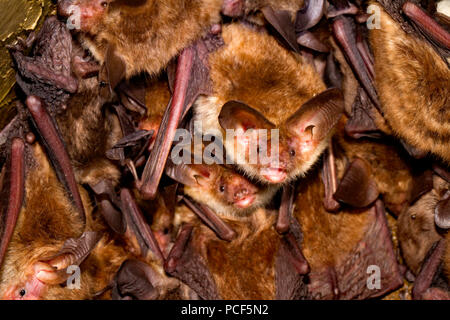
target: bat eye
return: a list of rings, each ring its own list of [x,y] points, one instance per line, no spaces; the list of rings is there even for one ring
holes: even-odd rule
[[[416,215],[411,215],[411,219],[414,220],[416,219]]]
[[[105,8],[108,6],[108,2],[104,1],[103,2],[102,1],[100,5]]]
[[[296,151],[293,149],[292,148],[289,152],[290,156],[294,157],[296,155]]]
[[[108,84],[104,81],[100,81],[99,83],[100,87],[106,87],[107,85]]]
[[[222,184],[219,188],[220,192],[224,192],[225,190],[225,186],[223,185]]]
[[[21,289],[19,292],[20,297],[24,297],[26,294],[26,290],[25,289]]]

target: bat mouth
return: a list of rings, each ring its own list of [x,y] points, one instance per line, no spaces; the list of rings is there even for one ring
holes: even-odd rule
[[[281,168],[268,168],[262,170],[262,175],[265,179],[271,183],[277,184],[283,182],[287,177],[287,173],[285,169]]]
[[[255,202],[256,196],[252,195],[248,195],[234,202],[234,205],[239,208],[244,209],[248,208],[249,207]]]

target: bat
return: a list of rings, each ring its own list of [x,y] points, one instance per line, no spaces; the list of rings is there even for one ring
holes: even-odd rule
[[[236,23],[223,28],[222,34],[225,45],[210,55],[209,64],[214,94],[198,98],[194,106],[194,121],[201,123],[203,135],[218,135],[224,139],[223,144],[228,158],[248,176],[266,184],[279,184],[286,183],[303,174],[311,167],[325,149],[333,128],[343,113],[342,94],[336,89],[325,90],[325,86],[311,66],[299,62],[292,53],[285,49],[266,33],[255,30],[244,25]],[[268,157],[277,158],[268,151],[272,149],[269,141],[266,148],[261,145],[258,140],[263,139],[271,140],[271,135],[279,132],[279,144],[278,161],[256,161],[256,165],[249,160],[250,146],[259,146],[261,150],[256,150],[257,155],[265,151]],[[246,131],[250,129],[268,129],[267,136],[258,137],[258,131]],[[235,130],[235,138],[225,139],[227,130]],[[275,51],[280,60],[271,59]],[[250,80],[247,74],[256,74],[255,78]],[[234,152],[238,144],[241,148],[242,152]]]
[[[439,226],[441,219],[439,219],[440,211],[445,211],[446,196],[448,188],[448,181],[432,171],[430,169],[426,174],[431,183],[427,183],[427,187],[415,188],[421,191],[416,196],[411,199],[410,206],[400,216],[398,220],[398,237],[400,246],[404,260],[407,266],[416,277],[414,281],[413,298],[418,299],[433,300],[438,299],[449,299],[449,284],[446,274],[448,267],[447,251],[448,243],[448,238]],[[441,168],[438,168],[436,172],[444,175]]]
[[[407,27],[408,23],[399,24],[400,19],[405,20],[394,10],[400,6],[400,2],[393,2],[393,5],[388,5],[383,2],[384,8],[380,6],[381,12],[381,29],[370,30],[370,43],[373,51],[375,64],[376,84],[380,99],[380,105],[385,117],[395,136],[400,138],[415,149],[423,153],[430,153],[441,158],[444,162],[448,162],[450,158],[444,141],[448,141],[446,125],[447,116],[445,114],[448,105],[449,69],[439,52],[427,41],[416,32],[412,32],[412,26]],[[418,106],[427,105],[427,112],[422,112]],[[401,27],[406,28],[410,32],[406,32]],[[405,72],[405,70],[414,70],[414,72]],[[385,69],[389,64],[389,70]]]
[[[306,294],[306,287],[304,281],[304,276],[308,271],[308,264],[302,254],[298,244],[301,238],[298,225],[291,227],[291,231],[286,235],[279,235],[274,228],[275,216],[273,212],[258,208],[247,220],[237,219],[227,221],[239,236],[230,242],[220,241],[210,229],[193,221],[181,225],[177,239],[165,263],[165,268],[168,273],[176,277],[185,283],[203,299],[297,299],[304,298]]]
[[[431,186],[424,190],[411,200],[410,206],[399,216],[398,223],[398,234],[399,242],[406,264],[411,271],[417,275],[424,260],[428,252],[435,243],[442,239],[442,237],[435,223],[435,210],[440,200],[441,194],[446,190],[446,181],[430,172],[431,178]]]
[[[323,204],[325,189],[320,177],[320,172],[316,171],[307,176],[298,186],[295,202],[294,217],[298,220],[303,236],[301,245],[303,253],[310,266],[307,298],[316,300],[329,299],[365,299],[381,296],[396,289],[402,285],[402,276],[392,243],[390,231],[387,224],[383,203],[379,200],[370,206],[362,209],[349,207],[344,207],[337,213],[332,214],[327,212]],[[379,286],[370,290],[368,286],[370,274],[370,266],[378,266],[381,276]]]
[[[10,180],[14,196],[17,200],[10,202],[9,211],[18,209],[18,215],[15,223],[8,218],[6,228],[11,232],[9,245],[2,236],[2,252],[6,253],[2,258],[0,294],[4,299],[31,299],[59,297],[69,290],[58,285],[65,282],[70,274],[65,271],[69,266],[82,264],[99,241],[102,236],[101,230],[92,225],[92,220],[88,219],[87,224],[79,215],[77,209],[64,191],[41,146],[37,143],[30,145],[22,145],[17,138],[12,143],[12,151],[11,158],[18,161],[17,171],[21,172],[20,184],[15,177]],[[87,283],[82,292],[72,294],[81,297],[86,297],[88,287]],[[87,202],[87,194],[82,192],[83,201]],[[21,153],[24,158],[20,161],[16,156]],[[17,190],[20,186],[22,190]]]
[[[66,107],[66,103],[70,95],[77,92],[79,84],[79,79],[89,78],[97,74],[100,68],[97,63],[88,56],[78,43],[73,40],[71,35],[65,24],[57,20],[57,16],[51,16],[45,20],[43,25],[38,34],[31,33],[26,41],[19,38],[16,44],[9,48],[18,72],[16,76],[17,83],[26,95],[35,95],[40,97],[50,109],[50,113],[54,115],[63,111]],[[28,48],[32,48],[31,55],[26,55],[25,52]]]
[[[223,0],[222,14],[235,18],[240,18],[244,20],[260,26],[268,25],[269,31],[274,31],[274,35],[289,49],[299,53],[301,50],[299,46],[321,52],[327,52],[328,48],[315,37],[314,34],[308,31],[320,21],[325,12],[325,1],[321,0],[295,1],[290,0],[284,1],[257,1],[235,0]]]

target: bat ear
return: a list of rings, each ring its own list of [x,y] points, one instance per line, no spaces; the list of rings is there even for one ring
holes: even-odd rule
[[[126,67],[125,63],[121,57],[117,53],[114,46],[109,45],[107,49],[105,58],[104,63],[101,69],[99,77],[100,82],[107,83],[111,93],[113,91],[125,76],[126,71]]]
[[[363,208],[368,206],[374,202],[379,196],[379,192],[375,181],[371,175],[371,166],[364,160],[357,158],[350,165],[343,177],[334,195],[334,198],[339,201],[350,205],[357,208]]]
[[[323,140],[335,126],[342,116],[344,112],[344,101],[342,93],[339,89],[333,88],[321,93],[311,99],[301,106],[290,118],[286,120],[285,125],[288,130],[298,136],[302,137],[302,141],[309,143],[317,143]]]
[[[447,193],[444,198],[444,199],[440,201],[437,205],[435,209],[435,222],[438,227],[445,230],[450,229],[450,191],[447,191]]]
[[[241,129],[244,131],[251,129],[271,129],[275,127],[275,125],[265,118],[261,113],[244,103],[237,101],[229,101],[223,106],[219,115],[219,122],[221,126],[224,130],[228,129],[232,129],[236,130]]]

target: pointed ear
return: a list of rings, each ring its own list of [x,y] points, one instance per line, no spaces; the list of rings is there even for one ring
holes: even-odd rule
[[[104,64],[101,68],[99,75],[99,81],[109,84],[107,87],[110,91],[111,94],[117,86],[125,76],[126,72],[126,66],[124,61],[116,52],[114,46],[108,46],[106,53]],[[108,96],[106,92],[102,92],[102,96]]]
[[[224,130],[228,129],[232,129],[236,130],[241,129],[245,131],[251,129],[270,129],[275,127],[275,125],[265,118],[261,113],[254,109],[244,103],[237,101],[229,101],[223,106],[221,111],[219,115],[219,122],[221,126]]]
[[[102,236],[102,233],[97,232],[85,231],[79,239],[70,238],[65,242],[62,248],[57,254],[39,261],[35,266],[36,277],[41,281],[47,284],[58,284],[64,282],[68,277],[67,268],[73,265],[80,265],[89,255],[95,248]]]
[[[442,229],[446,230],[450,229],[450,191],[447,191],[446,195],[444,197],[437,205],[435,209],[435,222],[438,227]]]
[[[195,187],[196,186],[201,185],[201,181],[205,179],[209,179],[211,175],[211,170],[209,170],[208,166],[202,165],[192,165],[184,164],[176,165],[171,162],[169,162],[166,167],[166,174],[175,181],[187,186]]]
[[[321,93],[311,99],[301,106],[301,108],[288,119],[285,123],[286,128],[293,132],[298,136],[302,136],[308,140],[307,142],[319,142],[324,139],[337,123],[343,114],[344,112],[344,101],[342,93],[339,89],[333,88]]]

